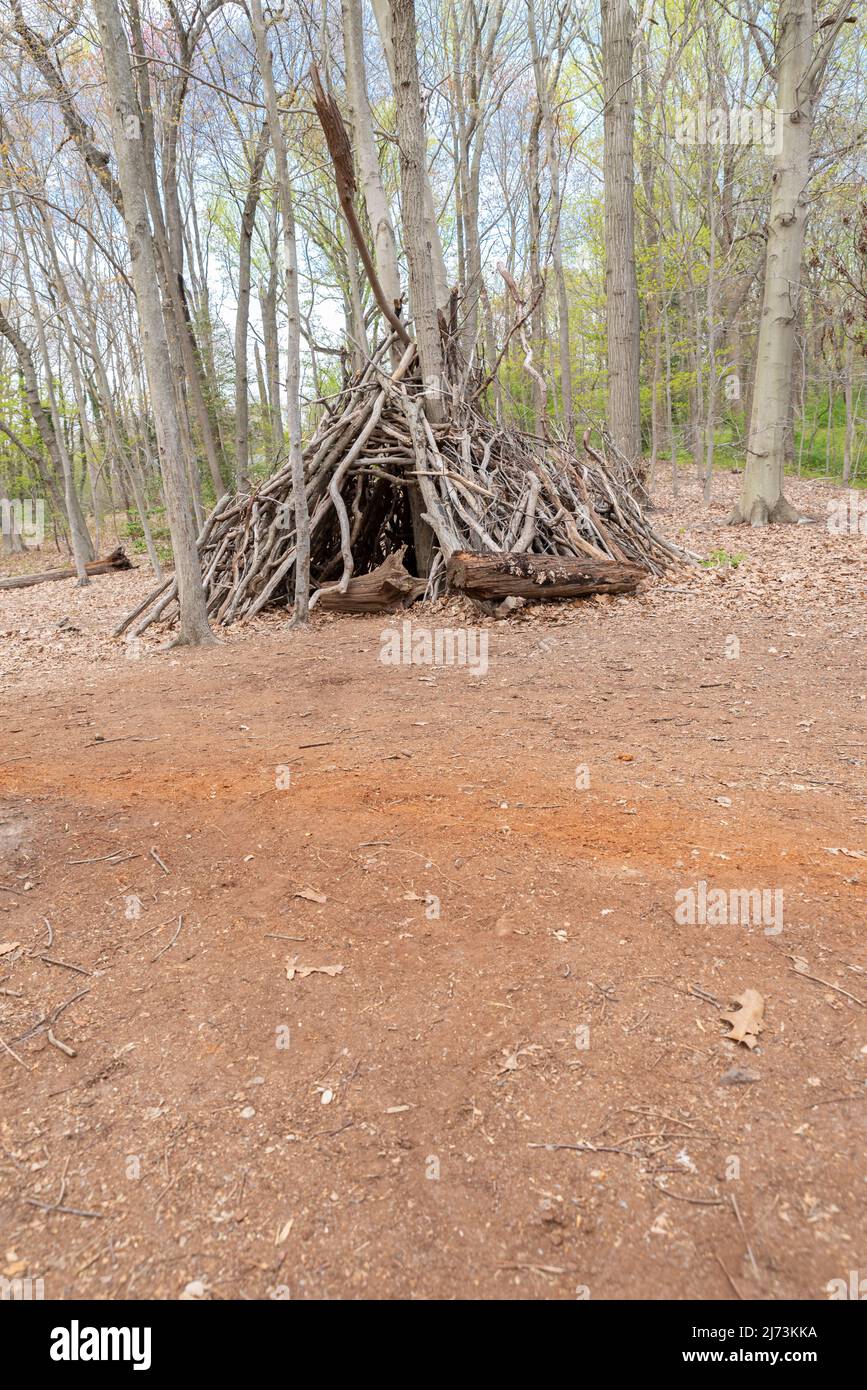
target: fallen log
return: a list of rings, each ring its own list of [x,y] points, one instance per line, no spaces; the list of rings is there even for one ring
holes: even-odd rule
[[[28,587],[45,582],[55,581],[76,577],[76,571],[73,567],[52,570],[0,580],[0,589],[8,589]],[[88,577],[116,571],[128,570],[134,567],[121,546],[103,559],[87,563],[85,567]]]
[[[509,597],[522,597],[532,601],[634,592],[646,574],[641,566],[625,562],[511,552],[485,554],[458,550],[448,560],[447,575],[449,585],[475,599],[500,600]]]
[[[316,602],[321,609],[351,613],[374,613],[386,611],[398,605],[406,606],[420,596],[426,588],[426,581],[413,576],[405,569],[403,562],[406,546],[388,555],[384,562],[371,572],[350,579],[342,592],[339,583],[326,586],[319,590]]]

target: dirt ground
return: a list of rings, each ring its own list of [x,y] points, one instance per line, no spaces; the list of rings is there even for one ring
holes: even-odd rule
[[[827,1299],[827,1281],[867,1275],[865,1121],[866,648],[867,539],[829,535],[823,525],[754,532],[722,525],[739,480],[724,475],[709,513],[692,485],[660,499],[659,526],[697,550],[742,552],[740,565],[668,576],[637,597],[528,609],[505,622],[472,616],[460,605],[412,610],[413,626],[482,625],[489,638],[488,668],[383,665],[380,635],[390,620],[318,617],[309,635],[289,633],[281,614],[232,632],[218,650],[160,653],[157,632],[131,650],[109,628],[151,585],[148,570],[0,593],[3,730],[0,799],[0,1275],[44,1279],[46,1298],[448,1298]],[[768,936],[763,922],[681,925],[674,895],[702,880],[712,887],[783,890],[783,931]],[[721,1016],[747,988],[764,996],[764,1028],[753,1051],[729,1038]],[[823,518],[832,488],[793,482],[791,499]]]

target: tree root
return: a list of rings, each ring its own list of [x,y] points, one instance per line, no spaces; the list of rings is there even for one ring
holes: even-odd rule
[[[788,502],[789,501],[781,493],[771,508],[764,498],[756,498],[749,513],[745,514],[740,504],[735,507],[727,521],[730,526],[744,525],[759,528],[772,524],[796,524],[813,521],[814,519],[800,512]]]

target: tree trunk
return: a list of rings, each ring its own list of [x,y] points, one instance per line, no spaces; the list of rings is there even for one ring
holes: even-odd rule
[[[416,30],[414,4],[408,4],[412,14],[412,32],[413,36],[412,57],[416,91],[418,95],[418,120],[421,131],[418,177],[420,181],[421,218],[424,226],[424,236],[428,244],[436,307],[445,310],[449,299],[449,288],[442,247],[437,224],[434,200],[428,171],[415,46]],[[397,7],[394,0],[372,0],[375,15],[399,110],[400,105],[398,67],[395,54]],[[402,9],[407,8],[407,0],[398,0]],[[405,52],[401,60],[401,70],[405,68],[406,56]],[[402,33],[407,22],[404,16],[401,20]],[[405,45],[405,37],[401,41]]]
[[[300,341],[301,331],[294,212],[285,137],[281,120],[273,74],[272,57],[267,40],[261,0],[250,0],[250,17],[263,85],[268,125],[275,158],[277,187],[283,222],[285,292],[288,325],[286,390],[290,461],[292,476],[296,531],[296,552],[293,626],[306,626],[309,617],[310,559],[310,527],[302,453],[300,386]]]
[[[127,39],[116,0],[94,0],[110,99],[112,127],[121,190],[143,354],[155,426],[175,564],[180,614],[178,644],[200,645],[215,641],[209,627],[197,548],[167,336],[158,293],[156,257],[147,208],[147,180],[141,136],[141,119],[134,90]]]
[[[268,277],[260,292],[260,305],[262,318],[265,372],[269,405],[269,430],[272,464],[276,466],[282,449],[284,438],[280,386],[280,357],[277,312],[279,240],[277,210],[273,203],[269,211],[269,248]]]
[[[535,601],[586,596],[601,593],[619,593],[634,592],[647,574],[640,566],[626,562],[511,552],[492,554],[457,551],[448,559],[447,572],[449,585],[477,599],[498,600],[508,597],[522,597]]]
[[[239,251],[238,290],[235,326],[235,470],[237,487],[243,487],[249,484],[249,388],[248,335],[251,288],[251,270],[252,242],[256,213],[261,193],[261,179],[268,147],[268,122],[263,122],[253,157],[248,187],[241,218]]]
[[[632,79],[635,18],[627,0],[602,0],[602,30],[604,97],[604,179],[608,372],[608,426],[614,445],[626,461],[640,473],[641,433],[639,382],[640,320],[634,242],[634,178],[633,159],[634,109]]]
[[[75,577],[77,573],[76,568],[63,568],[31,574],[0,579],[0,589],[13,589],[34,586],[43,583],[63,580]],[[122,548],[118,548],[103,560],[88,562],[86,569],[87,575],[97,575],[134,568]]]
[[[808,75],[812,60],[814,25],[812,0],[782,0],[777,26],[777,125],[767,239],[763,296],[742,497],[730,521],[756,526],[797,520],[798,512],[786,501],[783,491],[789,417],[792,400],[796,326],[808,203],[813,97]]]
[[[30,413],[51,464],[58,483],[63,485],[64,505],[72,539],[72,546],[81,582],[83,565],[93,557],[93,548],[71,479],[68,457],[64,463],[65,448],[55,428],[53,421],[54,411],[50,416],[42,404],[35,365],[29,348],[15,328],[0,309],[0,333],[7,339],[16,355],[24,385],[25,395]]]
[[[435,257],[429,221],[425,213],[425,187],[427,180],[424,128],[416,53],[416,26],[414,0],[391,0],[393,76],[397,113],[404,239],[408,268],[410,305],[424,386],[425,413],[430,421],[437,422],[444,419],[443,388],[443,348],[438,319],[437,286],[434,268]],[[433,534],[421,514],[424,508],[418,489],[412,488],[410,494],[416,566],[420,575],[427,576],[432,556]],[[433,233],[439,243],[438,233],[434,225]]]
[[[847,331],[845,350],[845,361],[843,382],[844,386],[845,422],[844,453],[842,479],[844,485],[849,486],[852,475],[853,453],[855,434],[855,412],[853,408],[853,389],[854,343],[850,327]]]
[[[344,45],[346,58],[346,81],[353,135],[354,150],[359,172],[361,186],[374,243],[374,255],[377,272],[383,291],[398,313],[402,294],[398,264],[396,238],[389,208],[382,183],[367,91],[364,55],[364,39],[361,0],[342,0]],[[395,351],[400,357],[400,349],[396,347]]]
[[[547,395],[543,367],[545,313],[544,290],[541,268],[541,246],[540,137],[542,118],[542,109],[537,99],[532,115],[528,143],[528,252],[531,301],[533,305],[531,313],[531,332],[532,354],[535,369],[532,374],[533,388],[533,433],[540,439],[546,436],[546,415]]]

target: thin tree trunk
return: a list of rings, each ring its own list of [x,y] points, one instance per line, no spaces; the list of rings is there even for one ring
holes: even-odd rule
[[[355,151],[361,186],[374,243],[374,255],[377,272],[383,291],[399,314],[402,293],[398,265],[396,237],[387,200],[382,183],[367,90],[364,54],[364,37],[361,0],[342,0],[344,45],[346,58],[346,80]],[[396,347],[398,358],[401,350]]]
[[[272,58],[267,39],[261,0],[250,0],[250,17],[263,85],[268,124],[275,158],[277,187],[283,222],[284,270],[288,328],[287,351],[287,416],[296,528],[294,611],[293,625],[306,625],[309,620],[310,556],[310,530],[302,451],[300,385],[300,342],[301,330],[294,214],[285,137],[282,125],[273,73]]]
[[[249,383],[248,338],[251,279],[252,241],[257,209],[261,193],[261,182],[268,146],[268,122],[263,122],[253,156],[249,182],[241,217],[239,248],[238,290],[235,325],[235,467],[236,483],[239,488],[249,485]]]
[[[29,348],[0,308],[0,333],[7,339],[16,355],[24,384],[25,394],[30,413],[51,464],[57,482],[63,486],[64,506],[72,540],[72,547],[77,567],[93,557],[93,553],[83,516],[81,516],[77,498],[70,484],[67,467],[64,463],[65,448],[54,426],[53,419],[42,404],[35,365]]]
[[[153,412],[174,555],[180,613],[179,644],[200,645],[215,641],[209,627],[184,460],[184,455],[167,336],[158,293],[156,258],[148,214],[141,122],[133,82],[127,38],[115,0],[94,0],[110,99],[112,128],[121,190],[143,354]]]
[[[271,441],[272,461],[275,465],[282,448],[284,435],[280,386],[280,357],[277,312],[279,264],[279,242],[277,209],[273,204],[269,210],[269,246],[268,277],[260,291],[260,305],[262,320],[264,348],[264,362],[269,404],[269,429]]]
[[[640,474],[641,432],[639,381],[640,322],[634,239],[634,173],[633,164],[634,108],[632,82],[635,18],[627,0],[602,0],[602,34],[604,89],[604,174],[608,375],[608,425],[614,445],[629,465]]]
[[[546,436],[546,414],[547,396],[544,377],[542,373],[544,344],[545,306],[544,284],[541,269],[541,246],[540,135],[542,119],[542,109],[537,99],[532,116],[528,142],[528,252],[531,300],[533,305],[531,313],[531,338],[535,370],[532,374],[533,388],[533,432],[539,439]]]
[[[850,332],[847,332],[845,351],[844,377],[845,429],[842,480],[844,485],[848,486],[852,476],[853,452],[855,433],[855,413],[853,409],[853,389],[854,343]]]
[[[546,160],[550,182],[551,252],[557,298],[560,389],[564,433],[571,448],[575,442],[575,431],[568,296],[563,266],[561,229],[562,207],[558,133],[551,106],[551,89],[560,70],[560,58],[553,64],[555,77],[548,75],[552,65],[549,55],[543,63],[537,30],[534,0],[527,0],[529,34],[538,105],[546,138]],[[562,44],[562,35],[558,32],[557,43]]]
[[[415,75],[415,85],[418,96],[418,119],[421,131],[421,142],[418,177],[421,183],[421,216],[430,259],[436,307],[445,310],[449,299],[449,287],[442,247],[438,229],[432,189],[428,172],[415,45],[415,21],[414,6],[412,6],[413,64]],[[401,82],[395,53],[397,8],[394,0],[372,0],[376,21],[391,77],[397,104],[400,109],[400,97],[397,89]],[[400,6],[405,8],[406,0],[399,0]],[[401,71],[406,63],[401,59]],[[401,20],[401,24],[405,29],[405,21]]]
[[[790,407],[792,400],[796,326],[807,213],[811,137],[813,121],[813,91],[809,76],[813,54],[814,17],[812,0],[782,0],[777,26],[777,135],[775,146],[767,236],[764,287],[742,497],[730,521],[764,527],[769,522],[793,522],[799,516],[783,495]]]

